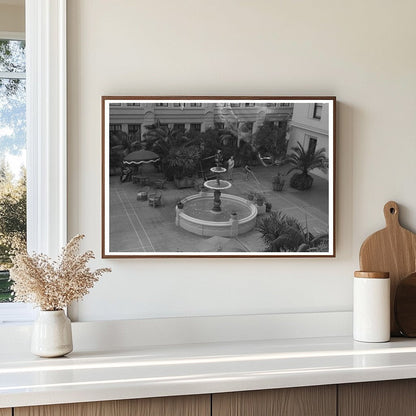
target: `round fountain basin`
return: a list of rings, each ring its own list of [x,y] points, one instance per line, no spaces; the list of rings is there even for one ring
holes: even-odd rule
[[[210,171],[214,173],[219,173],[217,174],[225,173],[227,169],[226,169],[222,167],[214,167],[210,168]]]
[[[256,223],[257,210],[256,206],[243,198],[234,195],[224,194],[221,197],[221,212],[212,212],[214,194],[212,193],[202,195],[198,194],[190,196],[182,200],[184,206],[182,210],[178,211],[178,225],[182,228],[192,233],[204,236],[218,236],[229,237],[243,234],[253,229]],[[237,214],[236,219],[230,219],[233,213]]]
[[[205,182],[204,181],[204,186],[209,189],[214,190],[224,190],[230,188],[232,186],[230,182],[222,180],[219,180],[219,184],[218,181],[214,179],[215,180],[209,180]]]

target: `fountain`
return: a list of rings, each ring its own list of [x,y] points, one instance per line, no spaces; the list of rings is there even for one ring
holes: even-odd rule
[[[216,176],[215,179],[211,179],[204,182],[204,187],[215,192],[211,193],[203,192],[182,199],[180,206],[176,208],[176,225],[192,233],[205,236],[217,236],[230,237],[239,235],[247,232],[254,228],[256,222],[257,210],[256,206],[246,199],[230,194],[222,194],[223,191],[232,187],[231,183],[220,178],[221,174],[225,173],[226,169],[220,166],[221,160],[219,151],[217,152],[216,159],[216,166],[209,169]]]
[[[216,174],[216,179],[210,180],[204,182],[204,186],[209,189],[214,190],[214,204],[212,210],[214,212],[221,212],[221,191],[232,187],[231,182],[220,180],[220,174],[225,173],[226,169],[219,166],[211,167],[210,171]]]

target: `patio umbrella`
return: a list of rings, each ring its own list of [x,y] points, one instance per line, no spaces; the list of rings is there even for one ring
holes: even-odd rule
[[[234,238],[227,238],[218,236],[214,236],[204,240],[200,243],[199,243],[197,247],[200,252],[243,252],[248,251],[244,247],[239,241]]]
[[[123,163],[129,165],[138,165],[156,162],[160,160],[159,155],[151,151],[141,149],[143,150],[134,151],[130,153],[124,158]]]

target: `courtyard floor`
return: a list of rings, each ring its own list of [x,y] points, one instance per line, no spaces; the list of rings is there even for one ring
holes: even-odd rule
[[[199,252],[199,244],[208,238],[196,235],[175,226],[175,207],[178,200],[196,193],[194,188],[177,189],[173,182],[167,182],[162,192],[162,206],[154,208],[145,201],[136,200],[137,195],[144,187],[130,182],[120,183],[118,176],[111,176],[110,181],[110,252]],[[263,193],[268,201],[272,203],[272,211],[281,211],[299,220],[302,224],[307,225],[310,232],[314,235],[328,233],[328,181],[314,175],[314,182],[312,188],[307,191],[298,191],[290,187],[288,177],[283,192],[272,191],[272,179],[276,174],[276,167],[268,167],[258,166],[252,168],[253,174],[246,179],[246,175],[241,168],[234,169],[232,187],[224,192],[244,197],[251,191]],[[239,235],[236,239],[242,251],[255,252],[264,251],[265,247],[259,232],[255,229],[245,234]]]

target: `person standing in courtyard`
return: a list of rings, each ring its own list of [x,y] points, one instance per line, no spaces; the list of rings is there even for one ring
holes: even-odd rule
[[[247,165],[245,165],[244,170],[246,174],[246,180],[250,179],[249,178],[250,173],[252,173],[252,172],[251,168]]]
[[[228,176],[228,180],[232,181],[233,179],[233,169],[235,165],[234,157],[232,156],[228,159],[227,163],[228,171],[227,169]]]

